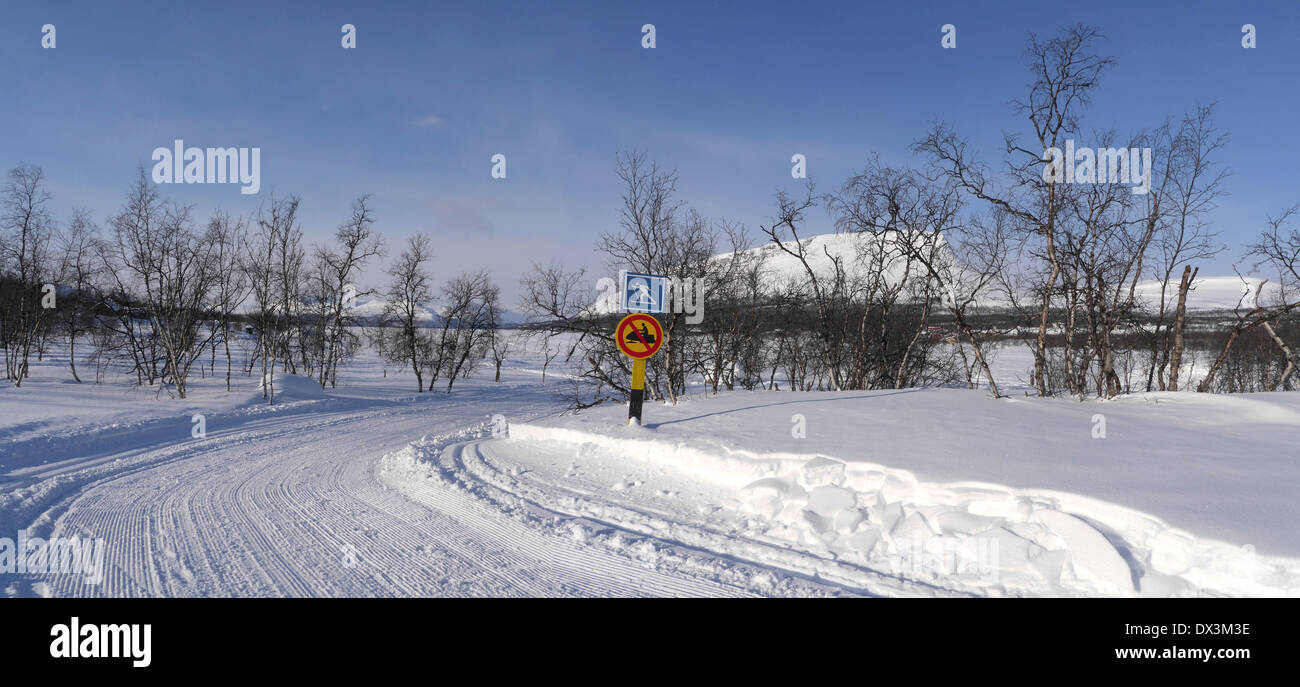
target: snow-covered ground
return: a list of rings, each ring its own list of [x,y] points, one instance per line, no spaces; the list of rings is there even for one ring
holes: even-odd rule
[[[235,376],[235,391],[224,391],[224,374],[194,380],[190,399],[171,399],[114,377],[102,385],[71,383],[57,355],[20,389],[0,388],[0,540],[17,536],[103,538],[106,550],[103,582],[89,585],[83,575],[0,573],[3,595],[212,596],[606,595],[923,596],[1088,595],[1300,595],[1300,467],[1293,450],[1300,426],[1300,393],[1215,396],[1179,393],[1135,395],[1108,402],[1018,397],[995,400],[982,390],[946,389],[829,393],[741,392],[689,397],[678,405],[647,404],[645,427],[627,427],[622,405],[562,415],[563,371],[553,364],[543,386],[535,346],[507,364],[499,384],[486,366],[451,393],[415,393],[412,375],[364,354],[345,369],[337,389],[318,390],[310,380],[280,379],[274,408],[262,402],[256,377]],[[1015,348],[999,355],[998,374],[1014,380],[1025,361]],[[194,436],[198,413],[206,435]]]
[[[894,570],[937,586],[983,594],[1290,594],[1300,592],[1299,469],[1292,446],[1300,423],[1300,394],[1216,396],[1159,392],[1100,404],[1061,399],[1009,398],[996,401],[969,390],[932,389],[839,393],[737,393],[647,408],[646,427],[628,427],[622,407],[510,425],[510,440],[484,443],[470,466],[485,474],[484,480],[581,487],[572,492],[540,485],[535,492],[547,505],[650,533],[662,528],[687,527],[709,548],[729,548],[736,557],[765,559],[772,547],[814,553],[806,571],[871,587],[873,572]]]
[[[19,537],[104,539],[104,580],[92,584],[81,574],[0,573],[0,591],[6,596],[638,596],[723,596],[760,594],[819,595],[843,593],[833,586],[704,554],[686,571],[661,571],[605,550],[554,536],[507,517],[457,490],[397,488],[385,474],[383,458],[426,436],[458,435],[500,414],[523,419],[558,413],[558,376],[553,369],[544,387],[531,360],[510,363],[497,384],[488,368],[457,384],[455,393],[415,393],[413,376],[365,355],[340,375],[340,389],[313,392],[309,380],[279,378],[276,383],[283,403],[265,406],[254,378],[236,376],[236,391],[225,393],[223,377],[194,380],[191,398],[180,400],[140,391],[121,378],[102,385],[64,383],[66,361],[50,358],[23,387],[0,389],[0,542]],[[194,414],[202,414],[206,437],[194,437]],[[746,586],[752,576],[773,581],[758,590]]]

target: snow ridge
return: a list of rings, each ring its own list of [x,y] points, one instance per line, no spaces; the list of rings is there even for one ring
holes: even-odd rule
[[[670,465],[698,479],[741,490],[739,507],[748,517],[745,536],[822,554],[828,558],[954,590],[989,595],[1241,595],[1286,596],[1300,593],[1300,560],[1256,555],[1252,549],[1198,538],[1140,511],[1080,495],[1044,490],[1023,490],[981,482],[926,483],[907,471],[872,463],[844,462],[828,456],[754,452],[722,446],[710,451],[678,441],[612,435],[544,425],[518,423],[511,426],[513,450],[554,442],[597,454]]]

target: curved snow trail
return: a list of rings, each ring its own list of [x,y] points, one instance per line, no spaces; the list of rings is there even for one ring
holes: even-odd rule
[[[586,542],[589,546],[608,549],[668,572],[686,570],[767,595],[841,595],[913,597],[964,596],[968,593],[853,565],[776,542],[767,542],[710,524],[699,517],[698,504],[683,501],[665,509],[637,498],[626,498],[626,492],[591,487],[569,477],[556,479],[530,460],[526,468],[517,463],[519,445],[486,438],[468,437],[415,446],[385,460],[388,481],[417,501],[439,503],[457,489],[473,495],[480,506],[509,516],[509,522],[526,523],[535,529]]]
[[[62,481],[49,498],[19,523],[35,536],[86,536],[106,539],[105,580],[94,586],[75,574],[25,575],[15,585],[6,580],[9,594],[69,596],[705,596],[748,594],[744,588],[691,574],[662,572],[609,552],[537,530],[483,506],[457,490],[425,491],[417,501],[385,484],[375,472],[381,457],[428,433],[461,428],[497,412],[515,414],[548,409],[540,402],[524,408],[498,395],[481,400],[469,391],[444,402],[338,408],[328,401],[318,411],[253,418],[232,429],[215,431],[210,419],[208,439],[124,450],[120,460],[96,460],[93,467],[41,478]]]

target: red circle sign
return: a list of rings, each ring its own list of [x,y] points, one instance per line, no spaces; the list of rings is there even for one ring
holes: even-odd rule
[[[624,355],[636,359],[645,359],[654,355],[663,344],[664,336],[662,327],[658,320],[650,315],[639,313],[634,313],[623,318],[617,326],[615,337],[619,349]]]

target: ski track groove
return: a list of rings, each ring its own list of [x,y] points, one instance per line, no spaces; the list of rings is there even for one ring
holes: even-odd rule
[[[774,567],[774,572],[815,577],[816,584],[869,596],[969,596],[968,593],[832,560],[791,548],[786,544],[717,530],[707,525],[674,519],[671,514],[621,499],[616,495],[596,494],[554,483],[536,484],[530,471],[527,478],[513,477],[493,464],[491,450],[495,441],[479,440],[448,447],[438,457],[439,463],[473,477],[474,483],[521,500],[534,508],[568,517],[592,521],[611,528],[732,559],[743,564],[761,567]],[[571,512],[560,504],[564,495],[580,494],[587,505],[579,512]]]
[[[106,539],[105,578],[99,585],[88,585],[81,575],[25,575],[20,593],[60,596],[651,596],[747,595],[748,591],[710,579],[662,572],[593,547],[537,531],[450,489],[421,484],[411,492],[390,488],[376,472],[383,455],[432,430],[453,430],[480,420],[492,411],[520,413],[519,406],[457,398],[455,404],[426,403],[355,409],[322,406],[320,412],[246,418],[231,428],[209,432],[205,440],[154,443],[56,470],[33,471],[34,478],[59,479],[32,504],[24,504],[21,525],[35,536],[92,536]],[[344,566],[346,544],[356,548],[357,565]],[[386,428],[382,435],[359,430],[378,422]],[[537,403],[523,411],[551,411],[554,405]]]

